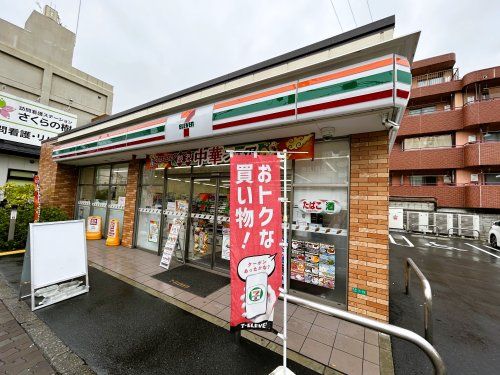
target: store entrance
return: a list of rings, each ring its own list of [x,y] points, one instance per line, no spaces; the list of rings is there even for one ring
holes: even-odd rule
[[[216,269],[225,272],[229,272],[229,176],[221,176],[215,177],[209,175],[191,177],[190,215],[189,236],[189,240],[187,248],[187,262],[212,269]]]

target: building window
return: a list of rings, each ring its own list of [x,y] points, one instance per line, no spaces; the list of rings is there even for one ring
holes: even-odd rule
[[[410,182],[412,186],[436,186],[437,184],[437,176],[410,176]]]
[[[447,135],[443,135],[420,137],[405,138],[403,145],[403,150],[422,149],[430,148],[451,147],[453,146],[452,135],[448,133]]]
[[[498,173],[488,173],[484,174],[484,180],[486,185],[500,185],[500,172],[496,172]]]
[[[500,131],[496,131],[492,132],[489,132],[484,134],[483,137],[484,141],[487,142],[500,142]]]
[[[12,183],[18,185],[22,185],[26,184],[33,183],[34,176],[38,173],[37,172],[31,171],[22,170],[14,169],[10,169],[8,170],[7,179],[6,183]]]
[[[423,114],[435,112],[437,109],[436,105],[431,105],[433,106],[427,106],[419,108],[415,108],[409,109],[409,114],[410,116],[415,115],[421,115]]]

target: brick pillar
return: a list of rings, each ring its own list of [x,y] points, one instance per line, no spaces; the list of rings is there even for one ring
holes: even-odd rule
[[[389,274],[388,213],[389,183],[388,156],[388,132],[383,131],[353,135],[351,139],[351,152],[350,191],[349,255],[348,310],[386,322],[389,320]],[[366,291],[366,295],[352,292],[354,287]]]
[[[41,197],[41,206],[44,207],[50,206],[62,208],[66,212],[71,220],[74,216],[75,205],[78,182],[78,168],[74,166],[57,163],[52,159],[53,142],[44,142],[41,147],[39,165],[39,170]]]
[[[134,225],[136,206],[137,193],[140,169],[140,162],[136,159],[134,159],[129,162],[125,205],[123,223],[122,245],[131,248],[133,245]]]

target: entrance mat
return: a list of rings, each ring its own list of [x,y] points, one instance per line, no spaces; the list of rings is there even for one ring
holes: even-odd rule
[[[214,292],[230,283],[230,278],[216,274],[193,267],[187,265],[183,265],[176,268],[151,276],[154,278],[166,283],[187,291],[201,297],[206,297]]]

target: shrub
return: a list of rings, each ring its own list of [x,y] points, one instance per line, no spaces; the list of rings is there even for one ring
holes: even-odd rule
[[[13,240],[7,242],[11,208],[0,208],[0,251],[21,249],[25,247],[29,229],[29,223],[32,223],[34,219],[34,207],[32,203],[21,205],[18,208],[15,231]],[[42,205],[40,216],[40,221],[44,222],[61,221],[68,220],[67,214],[59,208],[55,207],[45,207]]]
[[[9,208],[13,206],[13,205],[20,206],[27,204],[32,203],[34,198],[34,184],[30,183],[21,185],[12,183],[7,183],[0,187],[0,191],[3,195],[3,197],[7,202],[6,207]]]

